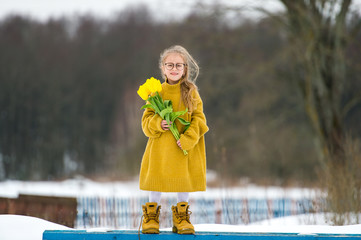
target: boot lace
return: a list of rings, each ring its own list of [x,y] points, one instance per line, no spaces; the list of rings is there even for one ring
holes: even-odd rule
[[[160,207],[159,206],[156,212],[157,213],[147,213],[145,209],[143,211],[143,215],[145,222],[149,222],[150,220],[154,220],[159,223],[159,219],[160,211],[159,212]]]
[[[180,223],[185,220],[186,221],[189,223],[191,223],[190,220],[190,216],[192,213],[192,212],[188,210],[188,206],[185,212],[181,212],[179,213],[176,209],[175,207],[174,211],[175,215],[178,221],[178,223]]]

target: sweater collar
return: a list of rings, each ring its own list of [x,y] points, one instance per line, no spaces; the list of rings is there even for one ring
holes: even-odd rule
[[[167,90],[168,91],[179,91],[180,87],[180,83],[181,81],[178,82],[178,83],[171,85],[171,83],[170,85],[167,81],[163,83],[163,88]]]

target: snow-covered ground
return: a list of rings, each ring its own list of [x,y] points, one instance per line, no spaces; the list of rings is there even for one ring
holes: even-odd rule
[[[0,240],[41,240],[44,230],[64,230],[71,229],[64,226],[53,223],[37,218],[24,216],[12,215],[0,215]]]
[[[139,186],[138,181],[116,182],[95,182],[88,179],[81,178],[79,179],[72,179],[59,182],[53,182],[9,181],[0,182],[0,197],[16,198],[20,194],[42,195],[49,196],[76,197],[93,196],[111,197],[148,196],[147,192],[139,190]],[[209,196],[216,197],[255,198],[265,198],[269,199],[276,198],[289,198],[293,199],[308,198],[314,198],[319,197],[323,194],[316,189],[299,188],[266,187],[249,184],[249,185],[239,187],[219,188],[207,188],[207,191],[191,193],[190,197],[195,198],[205,198]]]
[[[147,196],[147,193],[139,190],[137,181],[100,183],[85,179],[75,179],[58,182],[34,182],[6,181],[0,183],[0,197],[6,197],[15,198],[20,194],[27,194],[51,196],[77,197],[88,196]],[[195,224],[196,231],[219,232],[279,232],[309,234],[325,233],[334,234],[361,234],[361,225],[335,226],[330,226],[327,215],[323,213],[316,214],[307,214],[267,220],[246,225],[203,224]],[[37,218],[23,216],[9,215],[0,215],[0,240],[40,240],[44,230],[64,230],[69,228]],[[206,192],[192,193],[190,197],[197,198],[203,198],[209,196],[255,198],[276,198],[285,197],[289,198],[312,197],[320,197],[320,192],[314,189],[296,188],[285,189],[278,187],[263,187],[251,185],[242,187],[221,189],[209,188]],[[103,231],[108,229],[86,229],[89,231]],[[162,231],[171,231],[171,228],[166,228]]]

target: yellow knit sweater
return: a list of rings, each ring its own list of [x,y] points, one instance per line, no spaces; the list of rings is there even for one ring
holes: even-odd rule
[[[170,192],[184,192],[205,191],[206,187],[206,159],[204,135],[208,130],[205,116],[203,112],[203,104],[198,92],[193,90],[193,97],[196,101],[195,108],[191,114],[187,113],[181,117],[191,122],[190,127],[183,133],[183,125],[176,120],[176,125],[181,135],[180,140],[182,148],[188,151],[188,155],[184,155],[182,150],[178,146],[174,137],[170,130],[164,131],[161,127],[161,117],[157,114],[155,114],[153,109],[148,108],[144,111],[142,119],[142,128],[145,135],[149,138],[147,144],[142,160],[140,172],[140,189],[149,191]],[[161,85],[163,89],[161,93],[163,100],[172,100],[174,111],[180,111],[185,109],[184,103],[181,99],[180,84],[170,85],[166,82]]]

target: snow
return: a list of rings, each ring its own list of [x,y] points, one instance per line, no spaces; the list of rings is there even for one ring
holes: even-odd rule
[[[23,239],[31,240],[42,240],[42,235],[45,230],[69,230],[70,228],[57,224],[46,221],[38,218],[25,216],[13,215],[0,215],[0,240],[25,240]]]
[[[134,181],[124,182],[106,182],[104,183],[96,182],[86,179],[72,179],[59,182],[47,182],[17,181],[11,180],[0,183],[0,189],[2,189],[0,196],[11,198],[17,198],[19,194],[41,195],[52,196],[70,197],[91,196],[122,196],[124,197],[138,195],[140,194],[138,182]]]
[[[50,196],[75,197],[90,196],[115,197],[144,196],[148,196],[147,191],[140,191],[138,181],[110,182],[95,182],[91,180],[83,178],[73,179],[57,182],[45,182],[17,181],[11,180],[0,182],[0,197],[17,198],[19,194],[43,195]],[[304,198],[312,198],[319,197],[323,194],[319,190],[315,189],[301,188],[285,188],[274,186],[266,187],[249,184],[241,187],[217,188],[207,188],[207,191],[203,192],[196,192],[191,194],[191,198],[202,198],[210,196],[214,197],[245,198],[264,198],[268,199],[285,198],[297,199]]]
[[[272,220],[267,220],[267,222],[261,222],[249,225],[233,225],[211,224],[201,224],[195,225],[196,232],[216,232],[263,233],[295,233],[308,235],[321,233],[334,234],[361,234],[361,224],[357,225],[339,226],[317,225],[298,225],[297,222],[300,222],[299,216],[293,216]],[[0,240],[21,240],[25,239],[30,240],[41,240],[43,232],[46,230],[70,230],[70,228],[33,217],[13,215],[0,215]],[[106,232],[114,229],[104,228],[96,228],[92,229],[88,229],[87,232]],[[161,229],[161,231],[171,231],[170,227],[165,229]],[[317,218],[323,219],[320,214]],[[307,216],[301,216],[302,217],[309,217]]]
[[[101,183],[81,178],[83,179],[74,179],[58,182],[33,182],[11,181],[0,182],[1,197],[6,197],[15,198],[20,194],[26,194],[52,196],[77,197],[86,196],[147,196],[147,193],[139,190],[137,181],[123,182],[111,182]],[[324,213],[318,213],[316,214],[307,214],[266,220],[246,225],[203,224],[195,224],[195,230],[199,232],[203,231],[210,232],[226,232],[283,233],[314,234],[322,233],[333,234],[361,234],[361,225],[332,226],[326,221],[330,218]],[[0,240],[18,240],[22,239],[33,240],[41,240],[44,230],[65,230],[70,228],[33,217],[5,214],[7,215],[0,215]],[[272,198],[289,197],[287,198],[314,197],[320,195],[319,191],[314,189],[298,188],[292,188],[286,189],[278,187],[264,187],[252,185],[247,186],[223,189],[209,188],[206,192],[192,193],[191,198],[198,198],[212,196],[227,197]],[[103,232],[115,229],[103,228],[95,228],[86,230],[89,232]],[[171,228],[161,228],[161,231],[171,231]]]

